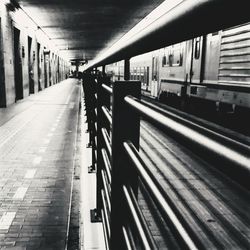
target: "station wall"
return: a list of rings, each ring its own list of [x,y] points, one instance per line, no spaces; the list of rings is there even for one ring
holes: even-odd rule
[[[67,61],[61,57],[59,53],[51,42],[36,24],[32,22],[26,14],[21,10],[10,10],[6,4],[0,2],[0,107],[6,107],[32,94],[42,90],[65,79],[67,77],[69,70],[69,65]]]

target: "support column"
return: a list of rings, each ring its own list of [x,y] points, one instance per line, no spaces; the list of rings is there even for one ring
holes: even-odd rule
[[[102,68],[102,76],[104,77],[106,75],[105,70],[105,66],[107,65],[103,65]]]
[[[130,59],[125,59],[124,62],[124,80],[130,80]]]

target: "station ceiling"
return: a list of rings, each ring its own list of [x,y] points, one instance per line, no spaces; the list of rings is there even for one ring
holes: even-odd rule
[[[25,11],[59,48],[70,60],[77,59],[85,59],[90,60],[95,58],[98,53],[111,46],[148,14],[164,1],[162,0],[19,0],[18,2]]]

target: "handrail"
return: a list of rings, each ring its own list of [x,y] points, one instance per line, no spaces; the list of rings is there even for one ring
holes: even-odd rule
[[[149,107],[143,104],[137,99],[127,95],[124,99],[126,103],[130,106],[135,110],[145,117],[149,118],[153,123],[158,124],[167,129],[188,140],[213,153],[221,158],[225,159],[231,163],[240,167],[240,169],[248,175],[250,175],[250,160],[249,156],[237,151],[233,150],[219,142],[217,142],[206,136],[200,133],[193,130],[188,127],[173,120],[169,118]]]
[[[144,168],[142,164],[142,161],[137,151],[134,147],[132,143],[128,142],[124,142],[123,146],[126,152],[132,161],[144,183],[148,188],[151,193],[157,202],[159,207],[161,207],[161,210],[164,214],[171,222],[176,231],[181,239],[188,249],[197,250],[198,250],[198,248],[189,235],[169,205],[166,201],[164,197],[150,177]]]

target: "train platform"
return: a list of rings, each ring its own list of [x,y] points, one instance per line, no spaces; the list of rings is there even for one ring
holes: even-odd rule
[[[40,249],[45,250],[78,249],[72,247],[80,244],[82,249],[102,249],[101,244],[98,240],[98,229],[100,233],[101,227],[98,223],[91,227],[89,220],[89,206],[95,206],[95,193],[88,193],[95,180],[93,175],[88,178],[87,171],[89,152],[85,150],[81,151],[81,146],[87,143],[87,135],[80,136],[82,128],[81,121],[80,103],[82,94],[80,81],[73,79],[68,79],[16,103],[5,109],[0,109],[0,235],[0,249],[13,249],[17,250]],[[71,238],[78,242],[72,243],[69,235],[71,230],[70,217],[74,220],[73,228],[81,227],[74,231],[78,234]],[[92,233],[96,235],[95,242],[91,241]],[[72,195],[72,190],[76,191],[78,196]],[[85,165],[86,171],[82,169]]]

